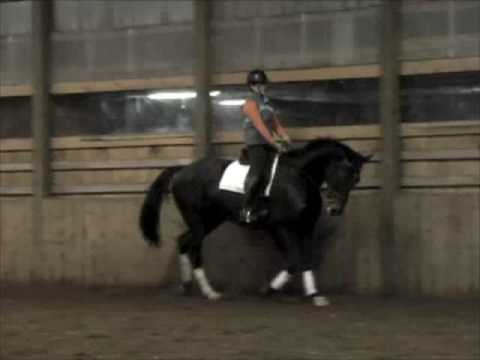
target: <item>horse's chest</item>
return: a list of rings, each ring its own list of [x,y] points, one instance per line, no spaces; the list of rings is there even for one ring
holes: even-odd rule
[[[274,195],[271,199],[271,209],[278,209],[279,212],[293,216],[297,214],[301,214],[305,209],[308,205],[308,200],[306,196],[306,191],[302,186],[298,186],[286,185],[278,188]]]

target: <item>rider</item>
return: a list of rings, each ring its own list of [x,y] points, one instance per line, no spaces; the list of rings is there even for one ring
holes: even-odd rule
[[[244,136],[250,164],[250,168],[245,187],[245,195],[243,207],[240,213],[240,220],[247,223],[253,222],[265,215],[265,210],[262,212],[258,211],[256,201],[258,197],[264,189],[269,172],[271,162],[276,152],[283,152],[287,151],[286,144],[291,144],[291,141],[284,127],[280,124],[279,120],[266,95],[265,95],[268,79],[264,71],[257,69],[249,72],[247,76],[247,84],[251,93],[243,106],[242,110],[246,117],[244,121]],[[274,136],[275,134],[283,140],[283,143],[276,143]]]

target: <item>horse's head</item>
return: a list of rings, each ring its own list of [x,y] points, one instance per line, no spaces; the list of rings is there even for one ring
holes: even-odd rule
[[[346,145],[334,139],[326,138],[319,138],[311,141],[301,148],[290,152],[290,155],[298,167],[308,174],[311,179],[321,185],[326,185],[325,199],[326,209],[329,215],[341,215],[348,200],[349,194],[352,189],[360,181],[360,175],[363,165],[372,157],[361,155]]]
[[[363,165],[372,157],[370,156],[365,157],[353,151],[334,157],[329,161],[324,174],[324,180],[326,185],[325,200],[326,210],[328,214],[334,216],[341,215],[348,200],[350,192],[360,180],[360,175]]]

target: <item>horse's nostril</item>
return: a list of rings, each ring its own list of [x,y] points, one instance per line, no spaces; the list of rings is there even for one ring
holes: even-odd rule
[[[335,208],[337,207],[328,206],[326,209],[328,215],[334,216],[339,214],[339,209]]]
[[[339,209],[335,207],[328,207],[327,210],[328,215],[333,216],[337,216],[341,214],[340,209]]]

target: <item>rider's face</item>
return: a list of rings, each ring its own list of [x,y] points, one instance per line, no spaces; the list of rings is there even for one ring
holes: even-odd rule
[[[263,95],[265,94],[267,88],[267,84],[266,83],[260,84],[261,83],[253,85],[251,87],[253,91],[254,92]]]

